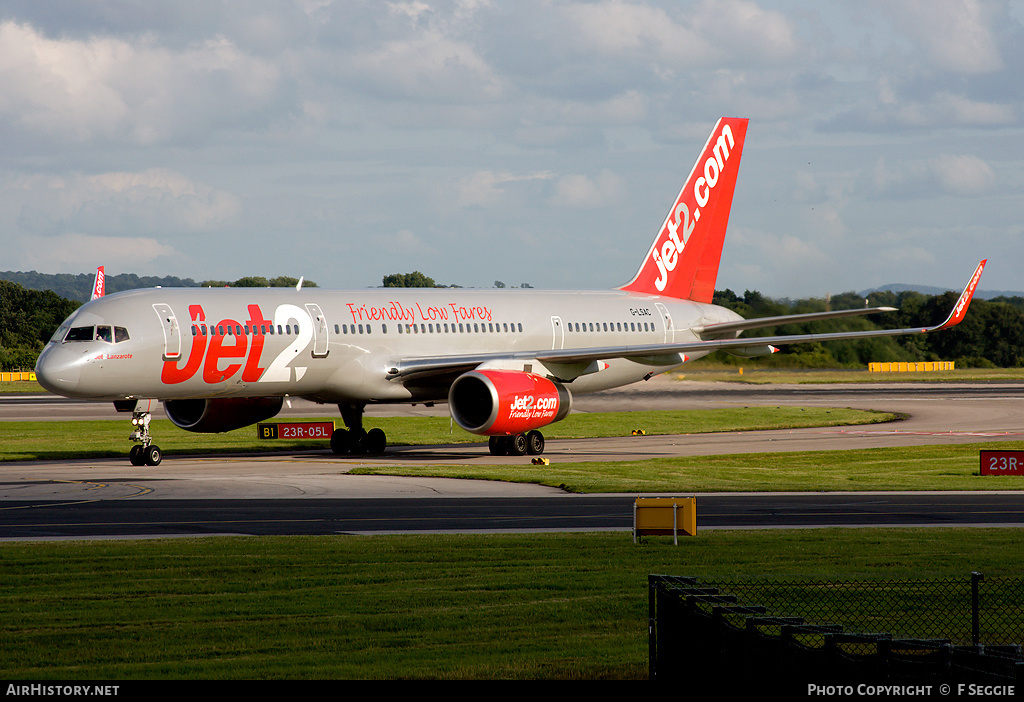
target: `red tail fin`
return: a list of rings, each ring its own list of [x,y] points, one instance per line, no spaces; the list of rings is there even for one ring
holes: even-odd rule
[[[94,281],[93,291],[91,297],[94,300],[105,295],[105,279],[104,266],[97,267],[97,269]]]
[[[736,118],[720,118],[642,265],[633,279],[620,289],[636,292],[661,295],[703,302],[711,302],[714,291],[748,120]]]

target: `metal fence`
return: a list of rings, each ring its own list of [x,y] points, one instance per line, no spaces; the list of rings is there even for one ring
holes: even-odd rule
[[[757,578],[706,579],[657,575],[650,576],[649,599],[651,622],[651,675],[680,655],[693,659],[695,651],[703,666],[718,665],[709,657],[723,653],[731,657],[756,641],[758,646],[783,642],[810,651],[834,647],[837,641],[860,641],[877,656],[893,649],[893,641],[949,658],[953,653],[974,655],[986,653],[1022,661],[1020,644],[1024,642],[1024,577],[987,577],[977,572],[957,578],[922,579],[812,580],[784,580]],[[733,632],[746,632],[746,638],[729,635]]]
[[[899,579],[838,580],[716,579],[699,581],[701,587],[712,587],[737,598],[735,603],[765,607],[767,612],[779,616],[797,616],[809,623],[838,625],[847,630],[866,632],[882,631],[902,637],[947,639],[956,644],[1024,644],[1024,577],[986,577],[977,572],[963,577],[915,580]],[[672,579],[682,583],[688,579]]]

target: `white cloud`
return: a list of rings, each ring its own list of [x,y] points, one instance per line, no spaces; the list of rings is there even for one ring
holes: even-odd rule
[[[605,168],[593,179],[583,175],[575,174],[560,177],[555,184],[555,192],[551,199],[554,204],[567,207],[607,207],[618,203],[622,200],[624,192],[624,183],[621,178]]]
[[[255,106],[262,106],[274,99],[280,76],[273,64],[245,55],[228,39],[220,35],[177,51],[161,46],[153,34],[130,39],[96,36],[85,40],[48,38],[29,24],[7,21],[0,23],[0,116],[23,132],[45,136],[57,142],[126,141],[137,144],[151,144],[196,133],[238,120]]]
[[[26,238],[21,241],[22,252],[19,258],[25,268],[49,272],[82,272],[99,265],[105,265],[108,273],[116,271],[135,272],[142,266],[164,259],[177,257],[177,252],[173,247],[149,237],[134,237],[130,238],[88,235],[81,233],[64,233],[56,236]]]
[[[793,184],[792,197],[795,202],[810,204],[821,203],[825,202],[827,198],[827,194],[825,186],[815,174],[804,171],[797,171],[792,178]]]
[[[955,127],[987,127],[1008,126],[1019,122],[1019,112],[1011,105],[975,100],[967,96],[946,91],[941,91],[928,95],[926,99],[916,99],[905,94],[912,91],[896,91],[888,81],[881,80],[876,100],[865,100],[829,121],[829,128],[854,131],[883,131],[908,128],[920,130]]]
[[[567,6],[564,11],[573,30],[568,37],[581,49],[609,55],[644,54],[661,59],[667,59],[686,64],[703,62],[703,58],[712,48],[696,33],[671,19],[664,9],[643,4],[609,0],[592,4],[576,3]]]
[[[673,14],[651,3],[629,3],[617,0],[594,3],[573,3],[563,10],[571,27],[570,37],[579,50],[620,57],[627,56],[665,63],[676,68],[703,66],[719,62],[729,63],[741,56],[758,55],[762,61],[791,57],[797,47],[791,24],[782,13],[761,8],[757,3],[746,0],[706,0],[674,10]]]
[[[883,14],[889,17],[896,29],[904,34],[922,50],[930,65],[950,73],[973,75],[994,72],[1004,67],[994,26],[996,3],[973,0],[885,0],[875,4]]]
[[[479,171],[457,181],[455,188],[455,195],[456,205],[461,208],[482,207],[490,207],[502,200],[506,192],[503,186],[510,183],[538,180],[550,180],[553,176],[549,173],[541,173],[526,175],[516,175],[508,173],[497,173],[490,171]]]
[[[788,233],[782,234],[739,226],[732,226],[727,239],[728,254],[722,254],[731,267],[724,276],[720,275],[718,286],[732,285],[736,290],[746,289],[763,291],[771,289],[788,291],[794,283],[822,293],[827,292],[830,273],[836,270],[836,260],[826,249],[819,238],[802,237]]]
[[[991,166],[983,160],[974,155],[944,155],[929,161],[929,167],[932,175],[944,191],[950,194],[969,196],[978,195],[990,190],[996,182],[995,173]]]
[[[39,175],[17,177],[0,186],[0,202],[4,218],[16,218],[19,229],[47,234],[70,231],[130,235],[140,232],[175,234],[186,232],[216,232],[234,223],[240,212],[240,200],[231,194],[191,180],[178,173],[162,169],[152,169],[141,172],[113,172],[94,175],[70,174],[62,176]]]
[[[158,255],[136,258],[135,272],[216,278],[298,271],[325,286],[377,285],[386,272],[368,239],[411,252],[434,268],[408,263],[445,282],[488,285],[496,278],[581,287],[617,284],[633,272],[716,117],[727,113],[752,119],[724,259],[738,271],[764,271],[737,285],[787,295],[857,286],[894,256],[913,257],[926,241],[951,242],[987,257],[1019,258],[1019,237],[1007,236],[1024,204],[1024,163],[1019,148],[1024,106],[1024,27],[1014,0],[869,0],[865,3],[779,0],[534,0],[517,4],[467,0],[390,0],[380,3],[303,0],[249,3],[244,13],[223,0],[161,4],[12,0],[0,21],[0,138],[5,146],[0,181],[0,243],[16,253],[28,237],[37,242],[31,259],[9,260],[7,266],[45,266],[48,244],[79,245],[69,237],[89,237],[108,256],[137,245]],[[492,257],[493,272],[479,267],[478,248],[511,242],[544,246],[548,257]],[[560,261],[584,241],[593,245],[595,265],[566,268]],[[947,231],[967,218],[978,236],[952,238]],[[946,280],[941,259],[922,272]],[[986,197],[984,209],[967,207],[969,197]],[[175,247],[179,256],[153,246],[156,242]]]
[[[964,197],[973,197],[991,190],[996,180],[995,173],[991,166],[979,157],[972,155],[942,155],[923,161],[900,162],[891,166],[886,158],[880,156],[871,172],[871,184],[873,195],[882,198],[907,199],[948,195]]]
[[[501,95],[503,87],[500,79],[471,44],[453,39],[431,28],[412,38],[387,42],[378,48],[353,57],[345,72],[362,83],[366,88],[390,97],[436,101],[460,100],[472,94],[474,102],[484,99],[495,99]]]
[[[1008,105],[973,100],[965,96],[943,91],[935,94],[929,102],[925,103],[904,102],[895,112],[898,122],[910,126],[970,125],[987,126],[1005,125],[1015,121],[1014,110]]]
[[[417,21],[428,13],[433,10],[427,2],[387,2],[387,6],[390,13],[396,15],[403,15],[415,21]]]
[[[388,252],[389,258],[393,260],[410,261],[422,260],[422,257],[431,258],[437,254],[437,250],[432,243],[408,229],[403,229],[396,232],[381,234],[375,237],[375,245],[379,250]],[[410,265],[418,265],[414,263]]]
[[[763,63],[791,59],[799,50],[792,21],[781,12],[763,9],[757,2],[745,0],[701,0],[693,14],[693,26],[700,35],[711,41],[712,45],[725,54],[724,61],[729,62],[728,54],[746,58],[755,57]]]

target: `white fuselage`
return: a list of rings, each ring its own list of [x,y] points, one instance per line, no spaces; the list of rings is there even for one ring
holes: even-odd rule
[[[297,396],[334,403],[445,401],[449,382],[432,376],[406,378],[391,372],[414,360],[479,356],[482,365],[544,373],[545,368],[531,357],[546,350],[645,345],[698,340],[691,327],[740,319],[735,313],[714,305],[620,291],[574,291],[414,289],[387,288],[355,291],[278,288],[157,288],[114,294],[88,302],[66,321],[40,356],[36,373],[45,387],[62,395],[99,400]],[[617,358],[575,369],[559,368],[556,374],[574,394],[622,386],[704,354],[644,360]]]

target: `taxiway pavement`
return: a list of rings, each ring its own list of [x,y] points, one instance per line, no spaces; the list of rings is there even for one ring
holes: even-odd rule
[[[483,481],[350,475],[353,466],[368,464],[441,463],[449,464],[518,463],[530,458],[490,457],[485,444],[392,448],[382,457],[339,457],[322,448],[300,453],[221,457],[167,457],[158,468],[132,467],[125,458],[0,464],[0,539],[196,533],[358,533],[418,530],[629,529],[634,495],[568,495],[553,487]],[[908,418],[884,425],[833,428],[548,441],[545,456],[553,462],[600,461],[754,452],[836,450],[894,446],[976,443],[980,446],[1024,439],[1024,383],[895,383],[759,386],[674,380],[666,376],[625,388],[575,398],[575,411],[674,409],[777,405],[848,407],[901,413]],[[783,496],[701,496],[701,525],[737,528],[871,523],[962,524],[1024,523],[1024,492],[958,497],[947,493],[907,497],[896,494]],[[103,417],[127,422],[108,405],[73,402],[47,396],[9,397],[0,398],[0,434],[16,430],[17,420],[46,418],[58,422]],[[282,417],[329,416],[333,408],[295,400]],[[445,414],[446,407],[377,407],[367,411],[367,425],[377,413]]]

